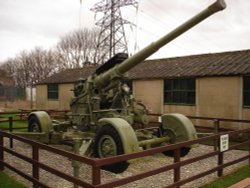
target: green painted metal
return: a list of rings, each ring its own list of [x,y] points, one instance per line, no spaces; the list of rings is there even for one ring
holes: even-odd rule
[[[73,168],[73,174],[75,178],[79,178],[80,170],[80,162],[75,160],[72,160],[72,164],[71,164]],[[81,139],[76,139],[75,138],[74,143],[73,149],[75,153],[79,155],[80,153]],[[74,183],[74,188],[78,188],[79,186],[75,184]]]
[[[139,147],[137,138],[134,130],[128,122],[120,118],[103,118],[99,120],[100,126],[107,125],[112,125],[119,134],[123,144],[123,147],[124,151],[126,154],[135,152],[139,151]]]
[[[124,82],[124,74],[136,65],[140,63],[159,49],[200,22],[216,12],[224,9],[226,6],[224,0],[217,0],[217,1],[201,12],[163,37],[127,59],[125,55],[116,56],[97,69],[95,73],[91,75],[86,79],[80,79],[75,83],[74,92],[75,95],[70,104],[71,110],[71,120],[72,124],[78,126],[79,129],[85,131],[96,131],[99,119],[104,118],[121,118],[125,120],[130,124],[138,123],[146,126],[148,123],[148,110],[145,105],[131,97],[128,87]]]
[[[154,138],[146,140],[139,141],[139,146],[144,148],[147,149],[153,148],[155,145],[161,145],[163,143],[167,143],[169,142],[171,138],[167,136],[163,136],[165,137],[155,138]]]
[[[161,119],[162,119],[162,123],[163,133],[164,135],[164,131],[166,132],[167,136],[168,136],[173,139],[173,142],[177,142],[186,141],[190,140],[197,139],[197,134],[193,124],[187,117],[181,114],[176,113],[173,113],[169,114],[164,114]]]
[[[49,134],[52,129],[53,131],[52,121],[49,115],[44,111],[34,111],[36,112],[31,112],[29,115],[28,120],[30,120],[34,115],[37,118],[41,129],[41,132],[44,132],[45,134]]]
[[[50,140],[49,135],[43,132],[40,133],[36,132],[32,133],[34,132],[13,132],[13,134],[16,134],[14,135],[25,137],[25,138],[33,140],[44,143],[50,143]]]

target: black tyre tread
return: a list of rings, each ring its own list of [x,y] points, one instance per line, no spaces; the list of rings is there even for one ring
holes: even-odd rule
[[[98,152],[98,143],[102,136],[104,135],[108,135],[112,137],[116,144],[117,150],[117,155],[121,155],[124,154],[124,150],[123,146],[122,141],[118,132],[110,125],[104,125],[98,130],[95,138],[94,147],[94,156],[100,158],[100,154]],[[102,169],[108,171],[115,173],[121,173],[125,171],[128,168],[129,164],[127,161],[124,161],[116,163],[109,165],[103,166]]]
[[[180,157],[184,157],[185,156],[190,152],[191,148],[187,147],[184,147],[180,148]],[[174,150],[170,150],[162,152],[163,154],[169,157],[174,157]],[[164,132],[164,130],[162,126],[160,126],[157,133],[159,138],[160,135],[161,137],[161,134],[159,134]]]
[[[32,125],[35,121],[39,126],[39,132],[42,132],[41,126],[39,121],[37,117],[34,115],[32,115],[28,120],[28,132],[33,132],[33,128]]]
[[[185,156],[190,152],[191,148],[187,147],[184,147],[180,148],[180,157],[184,157]],[[168,151],[164,151],[163,154],[170,157],[174,157],[174,150],[170,150]]]

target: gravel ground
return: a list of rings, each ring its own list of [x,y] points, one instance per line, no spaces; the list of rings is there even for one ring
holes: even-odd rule
[[[101,172],[102,178],[102,182],[107,182],[116,179],[120,179],[125,177],[132,176],[138,173],[149,170],[168,164],[172,164],[173,159],[165,156],[162,154],[156,154],[156,155],[145,157],[133,162],[126,171],[120,174],[115,174],[104,171]],[[157,188],[164,187],[171,184],[173,182],[172,171],[169,171],[127,184],[119,187],[126,188],[148,188],[146,187]],[[71,161],[64,157],[42,150],[41,149],[39,158],[41,162],[61,171],[72,175]],[[181,179],[184,179],[193,175],[198,174],[214,167],[217,165],[217,157],[210,157],[210,158],[187,165],[181,168]],[[72,188],[73,186],[71,183],[40,169],[40,180],[49,186],[55,188]],[[22,169],[26,173],[31,175],[32,166],[24,161],[5,153],[5,161],[19,169]],[[203,178],[198,179],[183,186],[180,187],[184,188],[197,188],[216,179],[217,177],[215,172]],[[213,151],[213,147],[209,146],[201,145],[200,146],[192,149],[188,155],[182,158],[182,160],[194,157]],[[249,152],[245,151],[234,150],[228,153],[226,152],[224,156],[224,161],[227,162],[246,155]],[[31,147],[23,143],[16,141],[14,143],[14,150],[31,157]],[[91,170],[90,166],[81,163],[80,173],[80,177],[91,183]],[[8,169],[5,167],[5,172],[24,184],[28,187],[32,187],[31,183]],[[224,175],[231,173],[240,167],[249,164],[245,161],[224,169]],[[69,148],[61,146],[56,146],[62,149],[69,149]],[[8,140],[6,139],[4,144],[8,145]]]

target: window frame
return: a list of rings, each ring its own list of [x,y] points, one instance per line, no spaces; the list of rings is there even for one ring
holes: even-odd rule
[[[249,104],[246,103],[246,101],[250,101],[250,84],[249,85],[247,89],[246,88],[247,83],[250,83],[250,76],[250,75],[244,75],[243,78],[242,85],[243,85],[242,100],[243,108],[250,108],[250,102],[248,102]]]
[[[50,100],[58,100],[59,98],[59,85],[57,84],[47,84],[47,99]]]
[[[174,105],[191,106],[195,106],[196,104],[196,78],[179,78],[175,79],[165,79],[164,82],[164,104],[167,105]],[[178,94],[178,95],[175,94],[179,93]],[[169,97],[170,95],[170,99]]]

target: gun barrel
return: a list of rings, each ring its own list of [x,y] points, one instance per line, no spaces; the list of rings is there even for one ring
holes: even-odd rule
[[[157,51],[162,47],[176,38],[205,19],[217,12],[226,8],[226,3],[222,0],[217,0],[217,1],[184,23],[172,31],[161,38],[155,42],[146,47],[127,59],[117,66],[109,70],[101,75],[99,75],[95,81],[96,85],[101,86],[106,85],[108,81],[109,82],[112,77],[112,75],[121,75],[125,73],[143,61]]]

